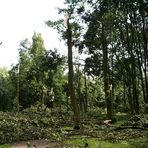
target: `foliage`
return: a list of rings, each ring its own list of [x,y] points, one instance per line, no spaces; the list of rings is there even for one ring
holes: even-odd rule
[[[146,115],[136,115],[130,118],[129,119],[129,120],[123,123],[123,126],[131,126],[138,127],[136,126],[141,127],[148,127],[148,116]]]
[[[119,87],[122,88],[119,98],[123,106],[128,103],[128,110],[132,113],[139,113],[140,103],[142,98],[146,105],[148,101],[147,88],[148,81],[147,80],[146,66],[147,60],[147,51],[146,31],[147,15],[146,11],[147,7],[144,6],[148,3],[145,1],[136,1],[138,0],[130,1],[110,1],[100,0],[98,1],[95,0],[91,1],[84,1],[83,7],[86,3],[88,9],[84,9],[82,14],[80,13],[81,16],[87,26],[86,31],[83,36],[82,35],[83,40],[79,46],[80,50],[83,50],[87,52],[89,56],[85,61],[85,68],[88,74],[97,77],[104,77],[105,82],[112,85],[113,90],[115,94],[119,91]],[[106,78],[104,71],[104,68],[106,68],[107,76]],[[113,99],[116,100],[114,93]]]
[[[0,112],[0,144],[15,142],[16,141],[34,139],[51,138],[62,141],[66,147],[72,146],[81,147],[140,147],[147,147],[148,125],[148,116],[142,113],[146,112],[148,108],[148,79],[147,66],[148,62],[147,41],[147,0],[134,0],[130,1],[116,0],[112,1],[106,0],[65,0],[65,9],[59,9],[59,14],[64,14],[66,18],[55,21],[47,21],[46,24],[50,27],[55,28],[67,44],[69,53],[68,58],[68,64],[71,74],[65,74],[67,71],[66,62],[66,58],[61,56],[56,50],[46,50],[42,36],[38,33],[34,33],[31,43],[26,39],[20,43],[19,54],[19,60],[17,64],[12,66],[9,72],[6,69],[0,68],[0,110],[5,111],[11,110],[13,112]],[[72,47],[79,48],[79,53],[85,52],[87,56],[85,60],[81,59],[85,64],[80,62],[74,63],[72,56],[73,52]],[[72,128],[73,121],[72,114],[73,116],[72,108],[75,115],[75,121],[81,124],[81,129],[77,131]],[[45,109],[48,101],[54,96],[53,104],[53,107]],[[107,118],[112,119],[113,124],[105,123],[107,113]],[[79,122],[79,107],[81,112],[81,122]],[[14,112],[19,105],[21,112]],[[53,96],[50,96],[51,91],[53,91]],[[69,95],[72,100],[70,105]],[[39,106],[43,107],[39,112]],[[6,144],[1,147],[7,147]],[[115,117],[112,117],[113,113]]]
[[[43,89],[45,89],[49,92],[53,87],[55,92],[57,88],[55,87],[54,86],[56,82],[55,81],[56,74],[57,72],[60,76],[62,72],[62,71],[59,70],[63,61],[63,57],[62,57],[58,54],[56,50],[53,51],[49,50],[50,51],[45,50],[44,43],[42,38],[40,34],[35,33],[32,38],[32,44],[30,45],[27,40],[22,41],[20,46],[19,53],[19,63],[10,70],[10,78],[12,79],[15,90],[15,95],[18,90],[19,92],[19,101],[21,109],[28,107],[35,103],[35,102],[40,101],[44,99],[43,96]],[[58,98],[57,93],[57,91],[55,94],[57,99]],[[56,78],[57,80],[58,81],[58,78]],[[62,89],[61,87],[59,90]],[[19,88],[16,87],[19,86]]]
[[[36,106],[32,106],[31,108],[26,109],[19,113],[11,112],[0,112],[0,143],[3,144],[8,143],[12,143],[18,141],[32,140],[43,139],[54,139],[60,141],[65,147],[74,146],[78,147],[83,146],[87,144],[91,147],[104,146],[117,147],[121,147],[126,146],[124,147],[144,146],[144,140],[146,143],[147,131],[136,129],[126,129],[121,131],[115,129],[121,125],[130,117],[126,116],[120,118],[118,117],[118,123],[112,124],[112,126],[106,125],[102,122],[106,119],[105,118],[104,114],[99,116],[85,115],[81,120],[83,128],[79,131],[73,130],[72,123],[72,114],[65,114],[63,110],[57,113],[58,108],[52,111],[52,113],[47,109],[46,111],[42,111],[38,112]],[[134,142],[134,138],[138,139],[136,143]],[[147,115],[142,116],[147,119]],[[97,112],[93,114],[97,114]],[[134,118],[135,121],[135,117]]]
[[[0,110],[10,110],[12,108],[13,96],[14,90],[10,77],[9,78],[8,70],[4,68],[0,68]]]
[[[42,114],[37,114],[30,111],[30,112],[22,114],[10,113],[4,113],[0,112],[0,144],[9,143],[11,143],[15,141],[27,140],[32,139],[39,139],[46,138],[50,137],[51,127],[55,123],[47,116],[42,116]],[[29,115],[29,116],[27,115],[28,113]]]

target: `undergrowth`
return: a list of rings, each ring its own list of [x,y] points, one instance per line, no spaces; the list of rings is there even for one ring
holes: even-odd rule
[[[84,147],[88,146],[93,148],[97,147],[102,148],[112,147],[116,148],[120,147],[129,148],[127,147],[136,148],[147,148],[148,144],[148,139],[147,141],[148,134],[148,130],[147,126],[148,120],[148,115],[138,115],[130,117],[125,114],[120,114],[116,115],[116,122],[112,124],[104,124],[105,117],[104,114],[99,116],[93,112],[93,115],[87,114],[81,118],[81,130],[77,131],[73,130],[72,115],[71,113],[59,113],[55,111],[51,112],[50,110],[37,112],[34,107],[23,111],[19,113],[13,112],[0,112],[0,144],[7,144],[15,142],[28,140],[47,139],[52,139],[60,142],[65,147]],[[8,148],[8,145],[2,145],[0,148]],[[128,126],[124,129],[120,128],[120,127]],[[141,127],[145,129],[139,129],[136,127]],[[133,128],[127,128],[129,127],[135,127]]]

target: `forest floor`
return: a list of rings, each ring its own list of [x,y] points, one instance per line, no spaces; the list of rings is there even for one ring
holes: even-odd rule
[[[33,109],[29,109],[20,113],[0,112],[0,144],[0,148],[55,148],[63,148],[108,148],[148,148],[148,115],[144,114],[136,115],[132,116],[124,113],[117,113],[115,116],[116,120],[112,123],[106,122],[106,115],[98,112],[98,111],[86,113],[81,115],[81,130],[73,130],[72,113],[56,113],[51,114],[50,112],[37,112]]]
[[[32,148],[60,148],[61,146],[58,142],[50,140],[31,140],[27,141],[23,141],[15,143],[14,143],[8,147],[12,148],[29,148],[27,147]]]

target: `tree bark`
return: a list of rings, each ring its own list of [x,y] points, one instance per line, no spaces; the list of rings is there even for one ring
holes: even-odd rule
[[[68,81],[70,96],[72,108],[73,108],[74,116],[74,124],[76,125],[74,125],[76,129],[79,128],[80,128],[80,113],[78,104],[76,98],[75,93],[74,82],[73,84],[74,78],[73,63],[73,54],[72,49],[73,45],[72,36],[71,25],[70,27],[69,19],[67,19],[67,38],[68,54],[68,66],[69,70]]]
[[[104,22],[102,22],[102,33],[101,31],[102,42],[103,58],[103,68],[104,84],[104,88],[106,101],[107,109],[107,117],[108,119],[112,119],[112,99],[109,88],[109,76],[108,61],[108,56],[107,43],[105,35],[105,29]]]
[[[17,94],[16,99],[17,111],[19,112],[20,111],[19,98],[19,89],[20,91],[19,82],[20,84],[19,80],[19,76],[20,78],[19,73],[19,65],[18,63],[18,67],[17,80],[17,92],[16,96]]]

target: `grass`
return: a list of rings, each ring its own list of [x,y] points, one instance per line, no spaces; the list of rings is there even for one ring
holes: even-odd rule
[[[128,141],[113,142],[105,141],[101,141],[96,138],[90,138],[78,136],[74,136],[64,141],[64,145],[67,146],[69,147],[67,148],[77,148],[86,146],[86,144],[88,144],[88,148],[148,148],[148,140],[146,139],[140,139],[142,138],[136,139],[132,139]],[[7,144],[3,144],[5,145],[0,145],[0,148],[9,148],[9,145]]]
[[[144,138],[139,138],[137,139],[133,139],[129,141],[130,145],[131,145],[131,148],[148,148],[148,139]]]
[[[9,148],[9,145],[7,144],[3,144],[5,145],[0,145],[0,148]]]
[[[89,146],[87,147],[94,148],[127,148],[129,147],[129,143],[128,143],[125,141],[120,142],[116,143],[114,143],[106,141],[101,141],[96,138],[90,138],[80,137],[76,136],[78,137],[74,137],[71,139],[69,139],[64,142],[65,145],[71,147],[83,147],[87,145]]]
[[[148,148],[148,140],[146,139],[140,138],[127,140],[127,141],[124,140],[116,142],[104,141],[98,140],[97,138],[93,138],[78,136],[74,136],[70,138],[68,138],[68,139],[64,141],[64,145],[70,147],[70,148],[74,148],[85,147],[87,144],[88,146],[88,148]]]

